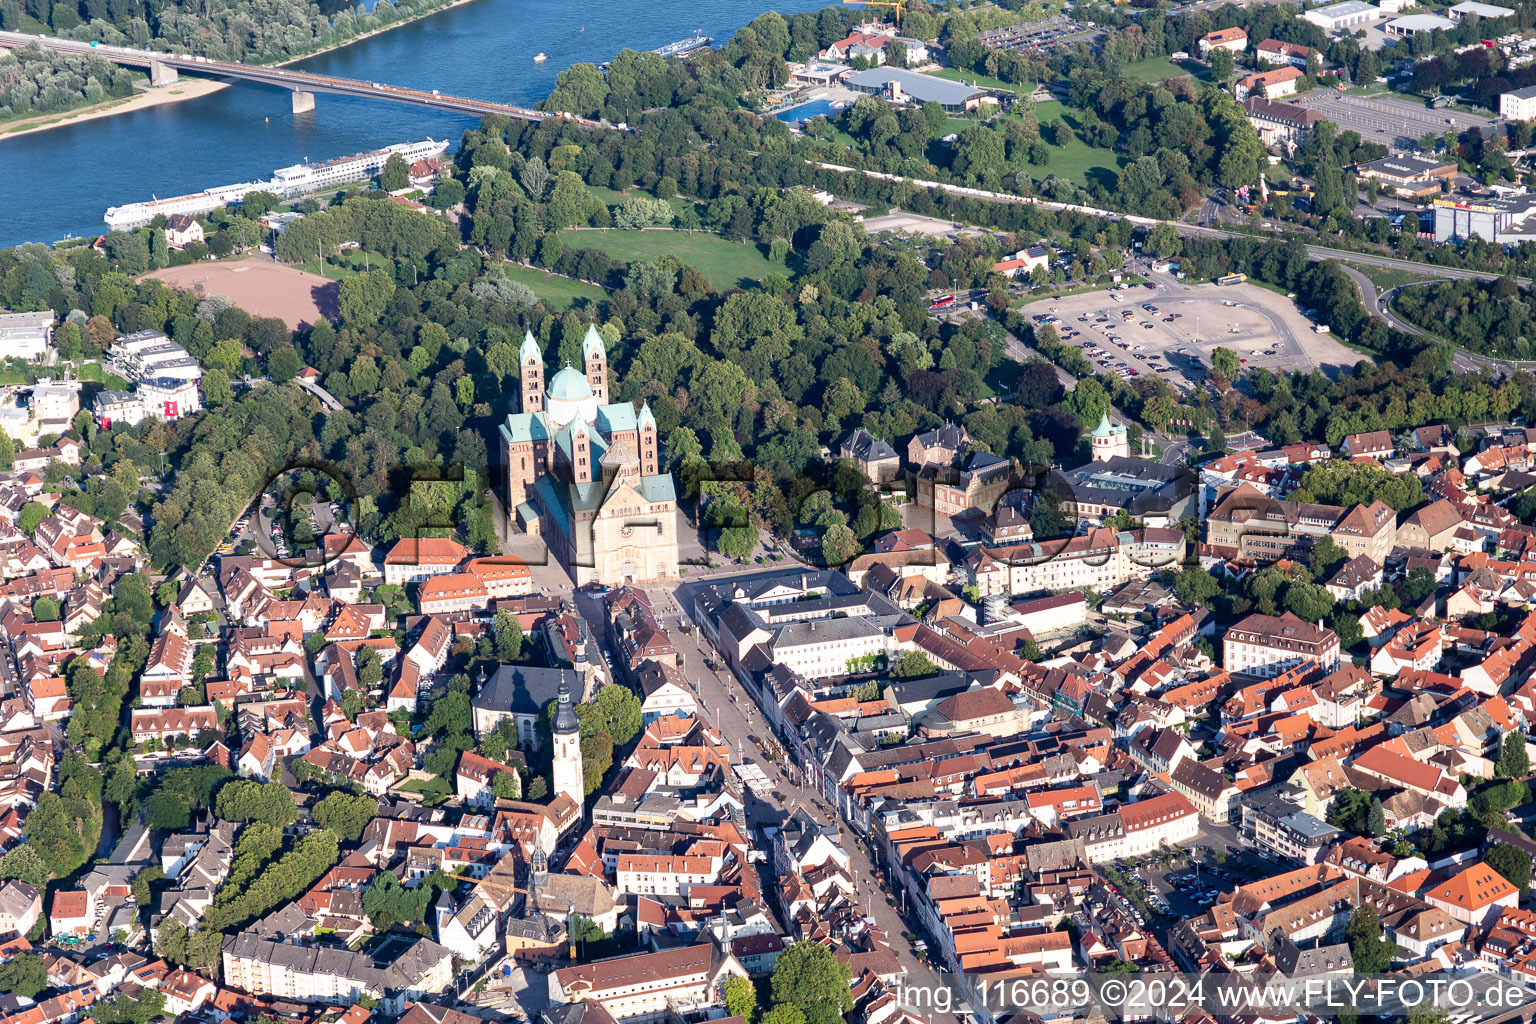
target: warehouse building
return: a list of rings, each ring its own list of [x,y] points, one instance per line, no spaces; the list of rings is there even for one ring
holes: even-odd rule
[[[1302,15],[1303,19],[1327,31],[1337,31],[1369,23],[1379,19],[1383,14],[1378,8],[1361,0],[1343,0],[1343,2],[1332,4],[1306,12]]]
[[[1465,0],[1448,9],[1446,13],[1454,21],[1459,21],[1469,15],[1475,15],[1484,19],[1508,17],[1515,15],[1515,10],[1479,2],[1475,0]]]
[[[1431,14],[1412,14],[1388,22],[1382,30],[1389,36],[1407,38],[1420,33],[1428,33],[1437,30],[1448,30],[1455,27],[1455,22],[1447,18]]]
[[[1532,213],[1536,211],[1536,195],[1528,194],[1508,197],[1482,197],[1448,196],[1433,201],[1434,223],[1434,237],[1436,242],[1467,239],[1475,236],[1504,246],[1513,246],[1522,241],[1536,241],[1536,223],[1531,220]]]

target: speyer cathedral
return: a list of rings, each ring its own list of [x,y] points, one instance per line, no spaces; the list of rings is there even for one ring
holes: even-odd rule
[[[607,349],[595,327],[589,327],[583,343],[583,371],[565,365],[546,383],[544,358],[531,333],[526,334],[519,353],[521,411],[508,415],[500,430],[508,471],[508,503],[514,527],[543,537],[553,556],[565,567],[578,587],[594,582],[612,586],[678,578],[677,502],[673,478],[661,470],[658,431],[648,403],[637,412],[629,402],[609,403]]]

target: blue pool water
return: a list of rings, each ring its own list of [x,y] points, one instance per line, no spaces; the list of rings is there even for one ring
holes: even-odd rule
[[[830,100],[822,99],[803,104],[777,113],[777,119],[792,123],[808,120],[816,116],[826,116],[831,119],[835,112]]]

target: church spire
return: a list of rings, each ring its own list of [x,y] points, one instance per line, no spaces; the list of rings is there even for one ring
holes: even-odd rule
[[[579,720],[575,713],[568,685],[562,681],[558,693],[558,707],[553,726],[553,734],[558,735],[565,735],[579,732]]]
[[[586,793],[581,751],[580,723],[575,711],[568,683],[563,679],[558,692],[558,704],[553,723],[552,790],[555,796],[567,795],[578,808],[582,806]]]

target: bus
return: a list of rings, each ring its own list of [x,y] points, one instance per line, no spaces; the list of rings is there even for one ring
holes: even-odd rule
[[[930,309],[936,310],[946,308],[953,305],[957,298],[952,294],[936,297],[930,304]]]
[[[1247,281],[1246,274],[1238,273],[1224,275],[1216,280],[1217,285],[1234,285],[1244,283]]]

